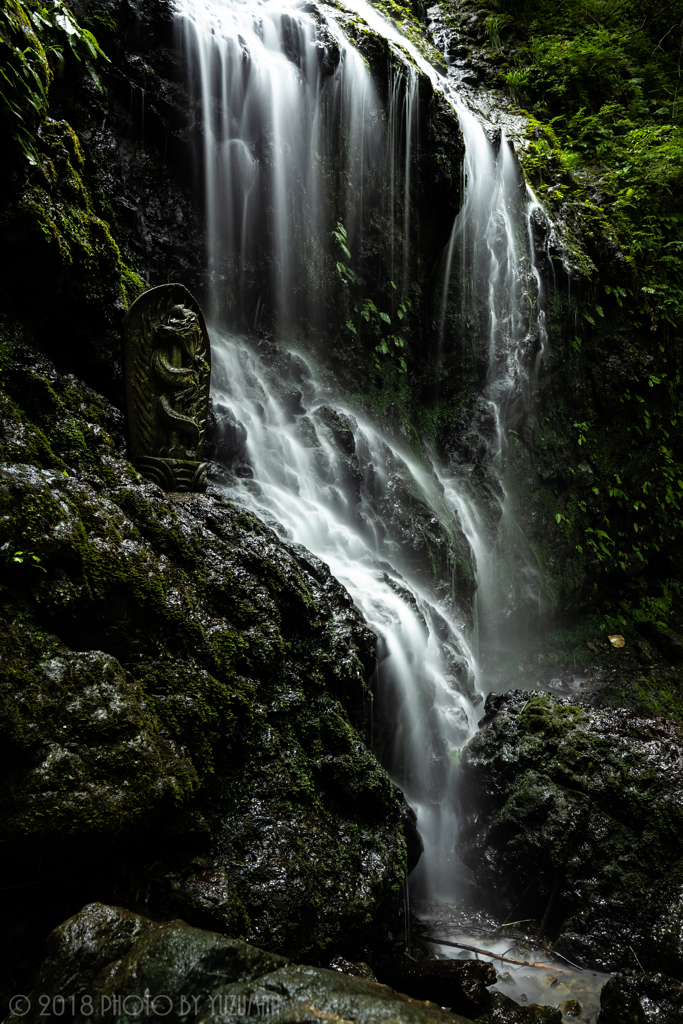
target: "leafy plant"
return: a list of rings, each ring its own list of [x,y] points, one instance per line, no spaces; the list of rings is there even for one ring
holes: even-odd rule
[[[392,316],[378,307],[374,300],[363,294],[365,281],[351,268],[352,254],[348,247],[348,235],[342,223],[338,222],[332,233],[340,251],[341,257],[336,263],[337,273],[348,292],[349,304],[352,315],[346,320],[346,327],[354,336],[367,338],[373,345],[373,357],[376,368],[381,371],[383,367],[382,357],[388,357],[394,367],[401,373],[407,373],[407,363],[401,351],[405,346],[405,339],[392,329]],[[395,315],[401,322],[408,316],[412,306],[411,299],[404,298],[398,302]],[[391,288],[397,292],[397,285],[391,280]]]
[[[4,0],[0,12],[0,118],[6,123],[9,133],[30,163],[37,163],[37,156],[33,139],[38,125],[47,113],[48,93],[55,69],[64,63],[67,53],[85,65],[96,84],[100,85],[94,63],[100,58],[107,60],[92,33],[78,26],[62,0]]]
[[[23,564],[26,561],[29,566],[40,569],[42,571],[46,571],[41,564],[41,560],[39,556],[32,552],[19,551],[15,551],[12,556],[12,562]]]

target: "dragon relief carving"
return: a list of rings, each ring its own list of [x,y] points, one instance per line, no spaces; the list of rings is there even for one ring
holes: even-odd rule
[[[210,378],[210,344],[203,316],[197,302],[186,288],[179,284],[169,284],[145,292],[132,305],[126,316],[124,327],[124,369],[126,392],[129,457],[138,471],[167,490],[194,491],[203,489],[206,481],[206,464],[203,459]]]

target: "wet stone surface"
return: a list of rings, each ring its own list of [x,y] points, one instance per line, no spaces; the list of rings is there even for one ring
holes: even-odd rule
[[[429,901],[418,902],[415,907],[420,923],[412,929],[417,941],[442,963],[457,963],[495,970],[497,978],[490,990],[493,1004],[480,1009],[479,1013],[506,1013],[510,1021],[532,1020],[538,1006],[560,1013],[565,1022],[577,1021],[581,1024],[596,1024],[600,1008],[600,992],[611,975],[588,970],[580,971],[547,948],[543,948],[533,940],[538,926],[529,921],[516,921],[504,925],[476,902],[464,899],[452,904]],[[489,963],[485,958],[488,953],[546,966],[542,967],[525,966],[494,959]],[[437,943],[438,938],[478,948],[479,953]],[[471,1013],[478,1021],[481,1016]],[[431,941],[424,941],[427,934]]]
[[[483,726],[464,749],[461,770],[461,795],[466,811],[460,838],[460,851],[482,891],[513,919],[530,918],[539,924],[544,917],[546,934],[555,940],[555,948],[583,966],[606,972],[633,965],[635,953],[645,968],[659,967],[675,977],[683,977],[681,906],[683,815],[680,789],[683,758],[683,729],[676,721],[642,716],[628,709],[597,709],[584,700],[517,690],[488,698]]]
[[[414,963],[394,964],[376,968],[379,980],[400,991],[419,999],[429,1000],[469,1016],[487,1010],[490,1005],[490,997],[487,988],[496,982],[496,972],[491,964],[471,961],[466,963],[450,960],[429,959]]]
[[[360,976],[352,976],[342,971],[296,965],[290,960],[218,934],[195,929],[178,920],[158,924],[144,917],[101,904],[92,904],[57,928],[48,939],[46,958],[29,999],[32,1009],[22,1016],[10,1015],[7,1024],[57,1022],[59,1013],[51,1013],[55,994],[61,994],[76,1007],[75,1024],[88,1020],[129,1022],[135,1019],[135,1011],[152,994],[164,997],[152,1018],[187,1024],[202,1021],[238,1022],[248,1015],[271,1017],[280,1024],[326,1019],[368,1024],[382,1022],[408,1024],[468,1024],[464,1017],[446,1012],[434,1004],[417,1001]],[[41,1017],[41,1005],[48,1009]]]
[[[683,983],[662,974],[638,974],[627,971],[611,979],[602,991],[599,1024],[663,1024],[676,1024],[683,1019]]]
[[[38,953],[45,932],[96,895],[124,901],[163,917],[176,916],[300,955],[316,948],[346,952],[374,927],[400,885],[406,866],[406,826],[415,848],[414,824],[401,797],[366,745],[370,700],[365,681],[374,667],[375,638],[325,564],[216,493],[172,496],[139,477],[125,459],[121,412],[28,347],[15,346],[0,396],[0,569],[4,594],[0,615],[0,794],[1,842],[8,881],[1,939],[19,977]]]

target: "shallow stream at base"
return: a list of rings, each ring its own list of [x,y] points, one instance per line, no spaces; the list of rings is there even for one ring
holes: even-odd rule
[[[576,970],[556,956],[550,956],[546,950],[535,945],[533,938],[525,938],[510,925],[501,925],[484,913],[472,911],[463,904],[447,904],[436,901],[418,901],[413,908],[430,936],[477,947],[508,958],[549,964],[550,969],[530,968],[493,960],[498,976],[494,988],[523,1006],[535,1003],[561,1008],[565,1024],[596,1024],[600,1008],[600,991],[611,975],[589,970]],[[465,960],[487,958],[473,952],[433,943],[434,952],[439,958]]]

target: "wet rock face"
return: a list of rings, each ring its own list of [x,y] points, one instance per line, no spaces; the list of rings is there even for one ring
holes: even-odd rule
[[[663,1024],[678,1024],[683,1018],[683,984],[662,974],[636,974],[626,972],[609,980],[602,990],[599,1024]]]
[[[253,476],[253,471],[250,465],[246,448],[248,433],[246,426],[236,418],[233,412],[228,406],[210,399],[207,426],[207,436],[205,448],[207,458],[235,472],[238,476],[249,477]]]
[[[108,59],[96,59],[99,86],[80,63],[65,53],[49,92],[49,113],[35,135],[42,166],[29,169],[23,159],[6,181],[10,154],[0,171],[3,180],[1,241],[13,254],[2,280],[3,308],[15,308],[63,369],[74,371],[114,401],[121,402],[120,327],[126,308],[142,286],[181,281],[202,298],[204,291],[204,217],[195,193],[191,146],[191,119],[183,72],[175,46],[171,4],[163,0],[144,4],[128,0],[76,0],[68,7],[83,29],[91,30]]]
[[[486,724],[464,749],[460,791],[466,813],[460,836],[460,853],[485,891],[504,914],[534,918],[554,940],[558,951],[595,969],[612,970],[634,964],[634,951],[646,969],[659,969],[683,980],[683,927],[681,874],[683,727],[662,718],[645,718],[627,709],[597,710],[586,703],[514,690],[503,696],[489,696],[486,707]]]
[[[0,843],[13,885],[2,941],[14,951],[17,929],[46,929],[83,904],[83,895],[107,893],[164,917],[181,914],[190,921],[300,955],[332,945],[340,952],[361,941],[380,904],[399,889],[406,866],[406,832],[416,857],[414,827],[402,798],[365,744],[370,701],[365,682],[374,667],[375,638],[326,566],[299,546],[286,543],[254,516],[214,495],[169,495],[139,477],[123,457],[122,415],[108,402],[25,346],[10,347],[5,334],[0,422]],[[25,882],[38,886],[27,921],[20,896]],[[49,849],[50,870],[40,864]]]
[[[117,908],[93,903],[56,929],[48,939],[46,956],[30,999],[33,1008],[27,1016],[9,1018],[10,1024],[23,1020],[30,1024],[58,1019],[50,1014],[39,1016],[41,1003],[51,1007],[55,994],[76,1001],[75,1024],[91,1019],[102,1021],[135,1019],[131,1009],[156,998],[168,1021],[187,1024],[214,1018],[223,1021],[276,1013],[282,1024],[315,1019],[345,1020],[363,1024],[380,1020],[398,1021],[402,1024],[468,1024],[463,1017],[446,1013],[434,1005],[417,1002],[364,978],[332,970],[294,965],[290,960],[218,934],[192,928],[179,919],[161,924]]]
[[[185,85],[185,75],[175,36],[172,3],[162,0],[142,4],[133,0],[74,0],[72,8],[82,26],[92,31],[110,61],[99,68],[104,91],[70,79],[56,99],[81,140],[87,157],[87,170],[93,192],[107,203],[107,219],[118,243],[149,285],[180,281],[201,295],[204,283],[204,225],[202,211],[195,192],[192,153],[192,111]]]

